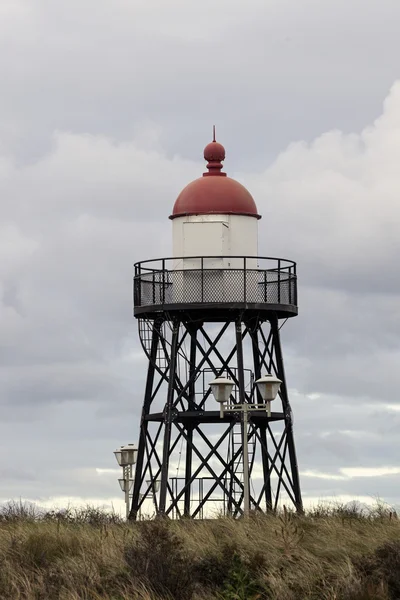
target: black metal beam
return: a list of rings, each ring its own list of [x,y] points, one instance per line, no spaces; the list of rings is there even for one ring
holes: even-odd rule
[[[192,376],[182,388],[178,392],[177,401],[181,398],[195,381],[203,366],[207,361],[209,361],[208,357],[212,352],[214,348],[209,348],[208,352],[204,352],[196,337],[196,348],[200,350],[203,354],[203,358],[195,368],[193,371]],[[227,321],[221,329],[213,343],[216,345],[222,337],[229,325]]]
[[[203,506],[216,488],[218,484],[222,489],[226,491],[226,487],[221,484],[222,479],[229,473],[231,480],[233,480],[243,489],[243,485],[238,478],[233,470],[234,462],[243,450],[240,448],[232,457],[229,462],[224,461],[220,454],[214,449],[214,453],[224,467],[223,471],[220,474],[215,480],[209,491],[207,493],[203,500]],[[235,504],[235,514],[242,513],[243,512],[240,506],[241,498],[238,503],[231,497],[230,500],[231,504]],[[204,435],[198,427],[197,430],[201,435],[204,442],[211,448],[213,448],[209,440]],[[255,499],[250,495],[250,502],[255,502]],[[193,517],[197,514],[198,510],[193,513]],[[251,439],[253,433],[251,433],[248,439]],[[243,491],[241,497],[243,496]]]
[[[190,344],[189,367],[188,405],[189,411],[193,411],[196,405],[195,398],[196,365],[197,332],[198,328],[192,326],[190,330]],[[187,434],[188,438],[186,442],[185,486],[184,513],[186,517],[190,517],[191,489],[191,485],[190,481],[192,469],[193,443],[193,427],[189,427]]]
[[[272,510],[272,494],[271,481],[269,473],[269,460],[266,429],[267,423],[259,423],[259,430],[261,442],[261,455],[263,468],[264,486],[266,506],[267,511]],[[253,362],[256,382],[262,375],[261,365],[265,362],[266,347],[263,354],[260,353],[258,334],[257,327],[255,330],[251,330],[248,325],[249,332],[252,342]],[[262,404],[263,400],[257,386],[255,384],[257,401]],[[271,330],[267,342],[269,344],[271,337]]]
[[[175,376],[177,360],[177,352],[179,337],[180,323],[175,320],[173,327],[170,363],[170,376],[168,384],[167,403],[165,409],[165,423],[164,434],[163,457],[161,472],[160,497],[159,504],[159,513],[164,515],[166,507],[166,500],[168,477],[170,450],[173,402],[175,389],[174,388]]]
[[[227,313],[241,313],[245,312],[248,317],[261,314],[266,320],[270,314],[277,314],[279,318],[287,318],[297,316],[298,310],[297,306],[272,303],[218,302],[220,303],[190,303],[190,315],[198,313],[198,318],[204,321],[211,322],[225,322],[227,317]],[[144,318],[151,319],[159,316],[160,312],[164,312],[179,318],[187,317],[188,309],[187,303],[172,303],[163,305],[159,304],[138,306],[134,308],[134,316],[137,318]]]
[[[162,462],[159,457],[156,449],[156,445],[159,435],[165,423],[161,423],[157,433],[156,437],[153,441],[147,431],[147,440],[153,450],[148,454],[150,461],[153,456],[156,461],[158,466],[158,470],[154,473],[152,481],[154,486],[154,483],[160,475],[162,470]],[[143,494],[142,498],[138,504],[138,508],[142,505],[152,487],[153,486],[149,485]],[[182,435],[178,435],[170,448],[169,454],[171,455],[175,449]],[[167,482],[167,491],[170,495],[173,499],[173,491],[168,481]],[[140,485],[141,487],[143,484],[145,475],[144,471]]]
[[[220,417],[220,411],[215,411],[197,410],[195,411],[185,411],[183,412],[177,411],[174,417],[175,422],[187,423],[192,420],[196,421],[200,421],[204,423],[215,423],[236,421],[241,411],[225,413],[223,418]],[[285,419],[284,413],[280,412],[272,412],[269,418],[265,410],[251,411],[251,417],[255,423],[274,421],[280,421]],[[159,412],[157,413],[151,413],[145,416],[145,420],[152,422],[160,422],[164,420],[164,413]]]
[[[154,324],[151,343],[150,355],[150,359],[148,367],[144,402],[142,412],[141,424],[136,465],[135,470],[135,476],[131,507],[129,515],[129,519],[135,520],[137,516],[141,481],[146,443],[147,431],[147,424],[146,417],[149,412],[152,400],[152,390],[154,381],[155,367],[155,361],[160,335],[161,322],[157,320]]]
[[[287,429],[289,457],[293,481],[293,490],[295,497],[295,502],[296,510],[301,513],[303,512],[303,506],[300,485],[299,472],[298,468],[296,452],[294,443],[292,413],[289,401],[281,346],[278,319],[275,317],[270,320],[272,330],[278,371],[277,376],[282,380],[281,389],[281,395]]]
[[[206,457],[203,457],[195,445],[193,445],[193,450],[201,460],[201,464],[192,475],[189,482],[191,484],[195,480],[202,470],[204,468],[211,472],[214,477],[218,477],[210,465],[209,462],[212,457],[216,453],[218,448],[223,442],[229,433],[230,429],[228,427]],[[173,498],[171,503],[166,513],[167,514],[172,511],[174,507],[178,508],[178,503],[185,491],[185,487],[175,498]],[[174,423],[182,435],[185,437],[185,430],[178,423]],[[192,515],[194,518],[198,511],[196,510]]]
[[[217,357],[221,362],[222,366],[217,370],[220,372],[226,371],[234,382],[240,390],[240,386],[239,379],[235,375],[231,368],[230,369],[229,363],[237,351],[238,347],[238,337],[236,337],[236,346],[232,350],[227,359],[225,359],[219,351],[216,345],[211,340],[208,335],[202,327],[202,331],[205,338],[210,345],[210,347],[213,343],[213,351]],[[240,344],[242,344],[243,338],[246,335],[247,331],[246,328],[240,338],[241,340]],[[249,398],[245,392],[245,398],[248,402]],[[238,373],[241,371],[238,367]],[[238,321],[235,322],[238,323]]]

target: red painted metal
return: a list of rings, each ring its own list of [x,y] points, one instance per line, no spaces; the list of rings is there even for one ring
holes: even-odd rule
[[[211,175],[215,175],[226,176],[226,174],[221,172],[222,166],[222,162],[225,158],[225,149],[219,142],[213,141],[206,146],[204,150],[204,159],[208,162],[207,167],[210,171],[203,176]]]
[[[207,162],[207,171],[201,178],[197,179],[186,186],[179,195],[175,203],[170,220],[184,215],[206,214],[233,214],[251,216],[258,219],[262,217],[258,213],[254,199],[245,187],[222,172],[222,162],[225,158],[225,148],[219,143],[214,140],[204,148],[204,157]]]

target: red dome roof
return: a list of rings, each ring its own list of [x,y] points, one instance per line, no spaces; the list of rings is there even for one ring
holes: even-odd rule
[[[171,219],[182,216],[200,214],[234,214],[250,216],[260,219],[255,202],[253,198],[246,188],[238,182],[226,176],[226,173],[221,172],[223,161],[225,157],[225,150],[223,146],[214,140],[208,144],[204,151],[204,157],[208,162],[207,167],[209,171],[200,178],[193,181],[185,187],[179,195],[175,203]]]

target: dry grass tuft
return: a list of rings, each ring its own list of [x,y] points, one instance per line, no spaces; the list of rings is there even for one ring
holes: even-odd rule
[[[32,506],[10,503],[0,511],[0,599],[6,600],[261,600],[392,600],[400,598],[400,523],[395,513],[380,505],[368,512],[362,512],[355,506],[318,507],[302,517],[286,510],[277,515],[252,514],[249,518],[238,520],[223,518],[207,521],[184,520],[180,522],[161,520],[126,524],[117,517],[89,507],[79,511],[70,509],[40,513]]]

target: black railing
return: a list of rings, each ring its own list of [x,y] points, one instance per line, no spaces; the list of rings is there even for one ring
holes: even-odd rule
[[[296,263],[287,259],[263,257],[218,256],[206,257],[163,258],[135,263],[134,288],[134,300],[135,308],[148,307],[161,307],[166,305],[239,303],[250,304],[267,304],[297,307],[297,286]]]

